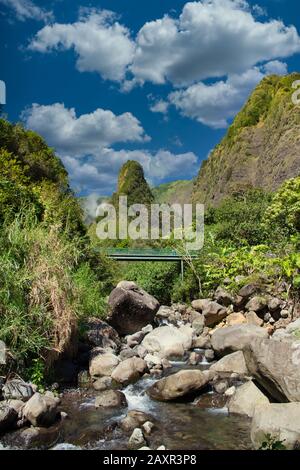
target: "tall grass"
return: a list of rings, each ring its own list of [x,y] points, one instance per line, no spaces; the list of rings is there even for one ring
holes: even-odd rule
[[[1,225],[0,230],[0,338],[7,344],[15,367],[22,369],[30,364],[33,359],[42,357],[48,369],[61,354],[74,355],[76,348],[76,338],[78,323],[90,315],[97,316],[105,316],[105,299],[106,293],[101,282],[85,257],[83,240],[77,238],[71,239],[55,225],[49,227],[37,222],[34,216],[29,211],[17,216],[13,222]]]

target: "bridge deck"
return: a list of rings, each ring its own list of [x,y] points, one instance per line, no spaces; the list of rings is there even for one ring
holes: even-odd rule
[[[110,258],[120,261],[182,261],[185,257],[174,250],[160,249],[129,249],[125,248],[123,249],[118,248],[114,249],[108,249],[104,251]],[[191,254],[191,257],[196,258],[198,254]]]

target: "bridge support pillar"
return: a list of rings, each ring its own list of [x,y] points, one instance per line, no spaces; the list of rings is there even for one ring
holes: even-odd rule
[[[183,282],[184,278],[184,261],[185,260],[181,259],[181,279]]]

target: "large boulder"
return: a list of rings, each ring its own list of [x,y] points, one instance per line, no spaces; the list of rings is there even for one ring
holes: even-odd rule
[[[267,307],[268,303],[268,300],[264,297],[260,296],[256,296],[248,301],[245,307],[247,311],[253,311],[257,313],[264,311]]]
[[[122,335],[132,334],[140,330],[145,326],[153,321],[156,314],[159,308],[159,302],[152,296],[132,282],[122,281],[117,286],[111,293],[109,297],[110,319],[110,324]]]
[[[144,338],[142,345],[146,348],[148,352],[156,354],[162,358],[182,357],[185,353],[185,352],[191,348],[193,339],[194,331],[190,326],[185,325],[179,328],[172,326],[163,326],[155,329]]]
[[[251,429],[251,439],[254,447],[257,449],[261,448],[262,443],[266,441],[266,436],[270,435],[271,439],[280,443],[280,442],[288,449],[299,449],[300,441],[300,403],[287,403],[283,404],[275,403],[270,404],[265,404],[262,406],[257,406],[255,409]]]
[[[23,415],[32,425],[36,427],[40,426],[44,427],[51,426],[57,420],[58,416],[58,407],[60,400],[54,396],[51,392],[47,392],[44,396],[39,393],[35,393],[26,404],[23,410]]]
[[[216,301],[218,303],[226,307],[227,307],[232,304],[233,304],[234,300],[233,296],[226,290],[223,287],[219,286],[215,292],[214,297],[214,298]]]
[[[10,430],[13,428],[17,421],[18,415],[16,411],[6,403],[0,403],[0,434]]]
[[[249,371],[256,379],[276,400],[283,401],[300,402],[300,341],[287,340],[281,341],[273,338],[265,339],[256,338],[245,348],[244,352],[246,361]]]
[[[13,380],[8,380],[3,387],[2,392],[3,395],[5,399],[10,400],[20,400],[27,401],[33,396],[34,392],[31,384],[29,384],[19,379],[11,379]]]
[[[147,390],[147,394],[153,399],[161,401],[170,401],[187,395],[187,396],[199,391],[204,388],[212,377],[212,374],[208,371],[202,371],[195,369],[193,370],[183,370],[177,373],[171,375],[160,380],[155,383]]]
[[[118,357],[114,354],[112,352],[108,352],[100,348],[96,348],[92,353],[91,359],[90,361],[89,370],[91,377],[95,378],[105,376],[110,376],[115,368],[117,367],[120,361]]]
[[[142,359],[138,357],[133,357],[123,361],[116,367],[111,375],[112,379],[121,384],[126,385],[135,381],[139,379],[142,374],[146,371],[147,367],[147,363]]]
[[[207,299],[200,299],[192,301],[192,307],[197,311],[202,313],[205,322],[205,326],[211,327],[221,322],[227,315],[227,308],[214,301]]]
[[[235,414],[244,415],[250,417],[254,416],[255,406],[260,405],[269,404],[269,400],[258,388],[252,381],[250,381],[237,388],[235,393],[229,401],[228,405],[228,411]]]
[[[241,375],[247,375],[248,371],[243,352],[241,351],[237,351],[222,358],[217,362],[210,367],[210,370],[215,372],[219,374],[224,374],[222,373],[228,374],[235,373]]]
[[[244,324],[242,325],[238,325],[217,329],[212,335],[211,340],[212,348],[217,354],[221,356],[237,351],[242,350],[250,344],[257,338],[267,338],[268,334],[267,330],[256,326],[251,324]]]
[[[119,348],[121,344],[119,336],[115,329],[113,328],[107,323],[97,318],[89,318],[84,325],[84,329],[83,338],[90,346],[95,347],[100,347],[105,349],[110,348],[115,351]]]
[[[121,391],[113,390],[106,390],[96,397],[95,403],[95,407],[98,408],[110,408],[125,407],[127,406],[127,402],[126,397]]]

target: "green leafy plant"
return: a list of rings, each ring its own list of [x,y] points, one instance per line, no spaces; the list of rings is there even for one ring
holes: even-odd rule
[[[264,439],[265,439],[262,443],[259,449],[260,450],[286,450],[286,446],[284,444],[285,440],[280,440],[270,434],[266,434]]]

